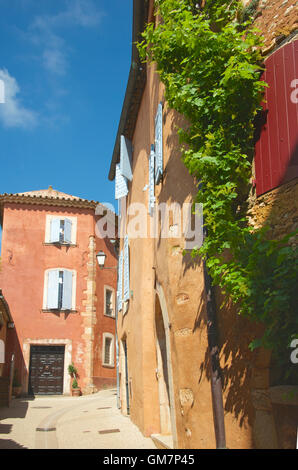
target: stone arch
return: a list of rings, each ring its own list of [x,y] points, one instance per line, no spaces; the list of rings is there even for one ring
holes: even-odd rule
[[[160,421],[161,434],[167,435],[172,435],[174,448],[177,448],[176,418],[174,396],[173,379],[170,340],[170,325],[168,312],[165,298],[163,290],[160,284],[156,281],[155,314],[155,330],[156,340],[157,368],[156,373],[157,373],[159,393]]]

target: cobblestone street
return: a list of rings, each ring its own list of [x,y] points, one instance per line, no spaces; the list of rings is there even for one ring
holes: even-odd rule
[[[128,417],[123,416],[116,406],[116,389],[101,391],[93,395],[77,397],[50,396],[39,396],[34,399],[21,398],[12,400],[10,408],[0,408],[0,449],[17,449],[21,448],[34,449],[156,449],[153,441],[149,438],[145,438]]]

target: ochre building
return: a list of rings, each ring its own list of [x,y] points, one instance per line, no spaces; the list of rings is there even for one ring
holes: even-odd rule
[[[206,289],[202,261],[183,254],[188,242],[182,232],[177,233],[180,217],[178,208],[191,203],[197,191],[196,184],[181,161],[176,129],[183,121],[168,105],[165,99],[164,88],[154,67],[140,62],[137,50],[133,45],[131,68],[108,179],[115,180],[116,197],[119,201],[120,237],[117,332],[119,343],[120,404],[123,413],[128,414],[146,436],[151,436],[160,448],[216,448],[213,417],[214,409],[211,388],[207,330]],[[238,315],[235,306],[228,305],[223,309],[217,308],[217,326],[222,376],[222,396],[226,444],[227,448],[295,448],[298,417],[297,400],[287,401],[283,397],[296,386],[287,386],[272,379],[270,352],[259,349],[251,352],[248,346],[258,330],[255,325]],[[291,102],[281,85],[274,89],[275,101],[271,86],[267,103],[269,108],[268,119],[275,124],[279,114],[283,124],[278,135],[264,126],[257,144],[250,200],[251,222],[260,225],[271,216],[274,234],[284,234],[297,228],[297,101]],[[279,80],[289,87],[288,91],[294,92],[295,69],[284,65],[297,63],[297,40],[294,1],[270,1],[262,0],[256,12],[256,24],[265,35],[264,58],[269,82],[280,67],[284,71]],[[154,1],[133,1],[133,43],[138,40],[147,22],[154,21]],[[160,218],[150,234],[155,208],[163,203],[173,208],[168,214],[169,235],[163,238]],[[221,292],[216,291],[216,305],[220,306],[222,299]],[[155,167],[151,164],[155,157]]]

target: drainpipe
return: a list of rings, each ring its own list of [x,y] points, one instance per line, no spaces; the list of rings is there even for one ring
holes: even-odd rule
[[[207,318],[207,327],[208,343],[210,363],[211,383],[212,403],[214,427],[216,442],[216,449],[222,449],[226,448],[225,428],[223,402],[222,392],[221,371],[219,357],[219,350],[217,334],[216,317],[216,307],[214,294],[214,290],[211,277],[208,272],[206,264],[206,260],[203,260],[203,267],[206,298]],[[208,230],[204,227],[204,239],[206,236]]]

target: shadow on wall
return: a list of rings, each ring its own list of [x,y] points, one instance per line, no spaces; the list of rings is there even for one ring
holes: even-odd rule
[[[232,413],[239,423],[240,427],[247,425],[252,426],[254,417],[254,410],[251,397],[251,386],[252,370],[255,354],[248,349],[248,345],[256,333],[256,326],[247,320],[237,315],[237,310],[235,306],[230,303],[224,308],[218,309],[224,299],[219,289],[215,289],[215,297],[217,316],[218,341],[220,352],[222,385],[224,396],[224,408],[225,412]],[[206,325],[206,300],[204,294],[201,299],[197,312],[197,316],[193,328],[193,332],[202,328],[202,325]],[[210,369],[211,370],[209,351],[206,350],[204,359],[198,365],[200,372],[199,383],[204,375],[210,383],[211,379]]]
[[[254,427],[257,416],[268,413],[272,415],[272,405],[270,395],[270,386],[288,384],[298,385],[293,378],[285,379],[283,371],[278,370],[273,360],[271,364],[271,379],[269,375],[270,352],[263,352],[259,349],[251,352],[248,346],[253,339],[262,335],[263,328],[261,324],[254,323],[238,315],[236,306],[230,302],[220,309],[223,299],[222,293],[216,287],[215,292],[217,308],[217,317],[224,398],[224,405],[225,411],[230,413],[238,420],[241,427],[248,425]],[[293,170],[297,168],[297,145],[293,151],[283,177],[280,182],[283,186],[256,199],[255,194],[251,195],[257,212],[259,212],[260,226],[268,224],[271,229],[268,235],[272,238],[276,238],[297,228],[298,224],[295,202],[294,191],[297,180],[293,180]],[[177,134],[177,129],[186,123],[182,116],[173,115],[171,110],[165,108],[164,117],[164,126],[170,126],[165,144],[169,155],[164,172],[163,183],[160,188],[159,201],[167,203],[177,202],[181,205],[197,192],[195,181],[189,174],[181,159],[180,146]],[[193,331],[206,324],[206,312],[204,294],[199,303]],[[189,254],[183,257],[183,270],[181,278],[190,270],[201,265],[201,259],[192,259]],[[286,442],[279,439],[278,448],[288,448],[295,447],[294,438],[297,434],[297,423],[283,424],[291,427],[291,438]],[[272,445],[270,434],[266,437],[266,421],[261,431],[259,428],[259,441],[257,447],[265,448]],[[210,373],[209,354],[207,350],[200,364],[201,381],[203,373],[210,382]],[[285,346],[285,367],[293,368],[290,362],[290,351]],[[282,417],[286,421],[291,413],[286,414],[279,411],[279,419],[275,415],[276,428]],[[259,124],[266,125],[267,113]],[[256,128],[256,138],[260,138],[261,132]],[[158,249],[163,243],[160,237],[157,244]],[[289,178],[292,174],[292,180],[286,183]],[[247,198],[250,188],[247,188]],[[272,437],[276,431],[272,430]],[[291,208],[291,199],[293,203]]]
[[[238,420],[241,427],[248,425],[254,427],[255,423],[255,418],[263,412],[272,414],[272,405],[270,397],[270,386],[287,384],[294,385],[298,383],[293,376],[285,378],[283,371],[277,368],[275,361],[271,361],[271,373],[269,378],[270,352],[262,352],[259,348],[252,352],[248,346],[253,339],[262,336],[263,326],[238,315],[237,306],[229,302],[220,310],[224,297],[217,287],[215,293],[217,308],[217,317],[224,398],[224,404],[225,412],[229,412]],[[289,159],[288,165],[280,182],[282,186],[256,199],[255,194],[251,195],[256,208],[256,218],[260,219],[260,226],[268,224],[270,228],[269,234],[270,238],[276,238],[298,228],[297,211],[295,204],[295,186],[298,182],[294,179],[297,166],[297,144]],[[179,115],[174,118],[171,110],[165,108],[164,117],[164,125],[171,125],[165,144],[170,155],[164,171],[163,183],[160,188],[159,201],[167,203],[177,202],[181,205],[187,200],[196,194],[197,190],[194,179],[190,176],[181,159],[180,146],[176,129],[185,125],[185,119]],[[278,448],[295,448],[294,438],[296,439],[298,423],[288,417],[292,414],[279,411],[274,411],[276,429],[282,420],[286,429],[291,427],[291,431],[286,434],[291,438],[279,439]],[[205,299],[203,295],[199,304],[193,331],[206,324],[206,314]],[[183,277],[188,270],[201,266],[200,258],[194,259],[188,254],[183,257]],[[204,373],[210,382],[210,373],[209,354],[207,350],[205,356],[200,363],[200,381]],[[290,359],[290,351],[285,346],[285,355],[284,364],[287,369],[293,369]],[[260,442],[265,439],[266,425],[259,435]],[[267,113],[259,123],[260,127],[266,124]],[[260,139],[260,129],[256,129],[256,139]],[[162,243],[161,237],[158,241],[158,249]],[[268,446],[272,445],[268,436],[267,440]]]
[[[256,414],[261,411],[269,412],[274,419],[275,427],[278,437],[278,448],[296,448],[298,417],[298,407],[294,404],[276,405],[271,402],[270,387],[284,385],[296,386],[298,392],[298,367],[290,362],[290,350],[285,344],[285,352],[282,365],[278,365],[274,358],[270,360],[271,355],[270,351],[262,352],[259,348],[252,352],[248,348],[249,343],[254,339],[262,336],[263,328],[262,324],[257,324],[237,315],[237,306],[230,301],[221,309],[224,297],[219,288],[215,288],[215,294],[217,310],[217,319],[218,337],[222,370],[222,382],[224,397],[224,411],[232,413],[239,422],[241,427],[247,424],[254,427]],[[297,201],[297,178],[291,181],[254,200],[256,205],[255,214],[261,226],[266,225],[270,226],[269,238],[276,239],[296,229],[298,225],[296,199]],[[202,297],[199,305],[193,331],[206,324],[206,299]],[[297,145],[290,159],[281,182],[288,181],[288,176],[297,166]],[[210,369],[209,352],[206,351],[205,357],[200,366],[200,381],[204,373],[210,382]],[[200,260],[193,261],[187,254],[184,258],[184,272],[191,268],[196,262],[199,266]],[[265,441],[266,425],[261,433],[259,430],[258,439]],[[277,432],[278,428],[283,428],[285,433]]]
[[[26,380],[25,374],[26,369],[22,349],[18,338],[18,334],[16,328],[8,330],[7,340],[6,355],[8,359],[5,365],[4,372],[4,376],[9,378],[10,374],[11,364],[11,359],[14,354],[14,363],[14,380],[13,385],[23,385]]]

